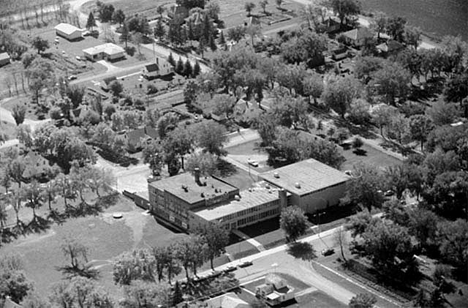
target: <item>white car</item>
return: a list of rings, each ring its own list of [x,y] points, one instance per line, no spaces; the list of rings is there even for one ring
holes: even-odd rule
[[[248,163],[248,164],[254,167],[258,167],[259,165],[257,161],[253,160],[250,160],[249,158]]]

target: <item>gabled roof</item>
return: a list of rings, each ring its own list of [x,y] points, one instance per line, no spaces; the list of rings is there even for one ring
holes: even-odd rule
[[[4,308],[22,308],[22,306],[18,304],[17,304],[14,302],[7,296],[4,303]]]
[[[109,55],[111,55],[125,52],[125,50],[121,47],[112,43],[107,43],[105,44],[104,44],[85,49],[84,48],[83,52],[88,54],[93,55],[101,53],[105,53]]]
[[[148,73],[149,71],[149,73],[159,71],[159,66],[155,63],[151,63],[153,64],[150,64],[145,67]]]
[[[3,60],[10,59],[10,57],[8,53],[4,52],[5,53],[0,53],[0,61]]]
[[[206,301],[207,307],[212,308],[220,308],[218,307],[227,308],[247,308],[251,306],[246,302],[239,298],[236,294],[230,292],[220,296],[210,299]]]
[[[72,25],[67,23],[60,23],[55,27],[55,31],[56,30],[60,31],[68,35],[72,34],[76,31],[84,32],[83,31],[83,30]]]
[[[383,52],[391,52],[399,50],[405,47],[400,43],[394,40],[390,40],[387,42],[383,43],[376,46],[377,49]]]
[[[366,38],[371,38],[374,36],[372,32],[367,28],[365,27],[363,27],[359,28],[348,31],[342,34],[352,40],[357,41]]]

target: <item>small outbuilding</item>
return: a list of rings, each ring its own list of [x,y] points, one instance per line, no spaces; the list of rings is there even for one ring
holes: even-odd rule
[[[59,23],[55,28],[57,37],[58,36],[60,36],[70,41],[81,39],[83,34],[84,30],[67,23]]]
[[[0,67],[5,65],[9,64],[11,59],[8,53],[4,52],[5,53],[0,53]]]
[[[105,60],[110,61],[114,61],[125,57],[125,50],[121,47],[112,43],[103,44],[83,50],[84,56],[88,59],[92,61]]]

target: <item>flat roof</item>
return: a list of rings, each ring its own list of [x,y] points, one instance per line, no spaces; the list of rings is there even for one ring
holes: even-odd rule
[[[301,195],[307,194],[319,190],[341,183],[346,182],[350,177],[340,171],[318,161],[314,159],[310,159],[292,164],[260,174],[259,176],[265,180],[294,194]]]
[[[0,53],[0,60],[10,59],[10,57],[8,53],[4,52],[5,53]]]
[[[206,183],[206,185],[200,185],[196,183],[194,175],[187,173],[177,175],[159,181],[155,181],[149,184],[151,186],[160,190],[169,192],[188,203],[193,204],[206,199],[210,199],[221,196],[227,193],[231,193],[237,191],[237,188],[215,178],[200,176],[200,183]],[[187,187],[186,191],[183,187]]]
[[[251,208],[270,202],[280,199],[279,198],[277,189],[268,189],[261,187],[257,188],[253,188],[249,190],[244,190],[239,193],[241,198],[237,201],[238,200],[233,200],[226,204],[212,207],[201,210],[195,213],[195,214],[208,221],[216,220],[226,216],[230,214],[236,213],[243,210]]]
[[[72,25],[67,23],[61,23],[56,26],[55,25],[55,30],[58,30],[65,33],[69,35],[70,34],[74,33],[76,31],[84,32],[82,31],[85,31]]]
[[[104,44],[85,49],[82,51],[85,53],[92,55],[98,54],[103,52],[110,55],[124,52],[125,50],[121,47],[112,43],[107,43],[105,44]]]

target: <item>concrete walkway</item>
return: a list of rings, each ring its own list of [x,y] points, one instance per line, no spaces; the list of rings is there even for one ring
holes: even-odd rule
[[[237,229],[236,229],[231,232],[233,233],[239,237],[246,241],[254,246],[261,252],[266,250],[261,243],[254,239],[250,237],[241,231]]]

